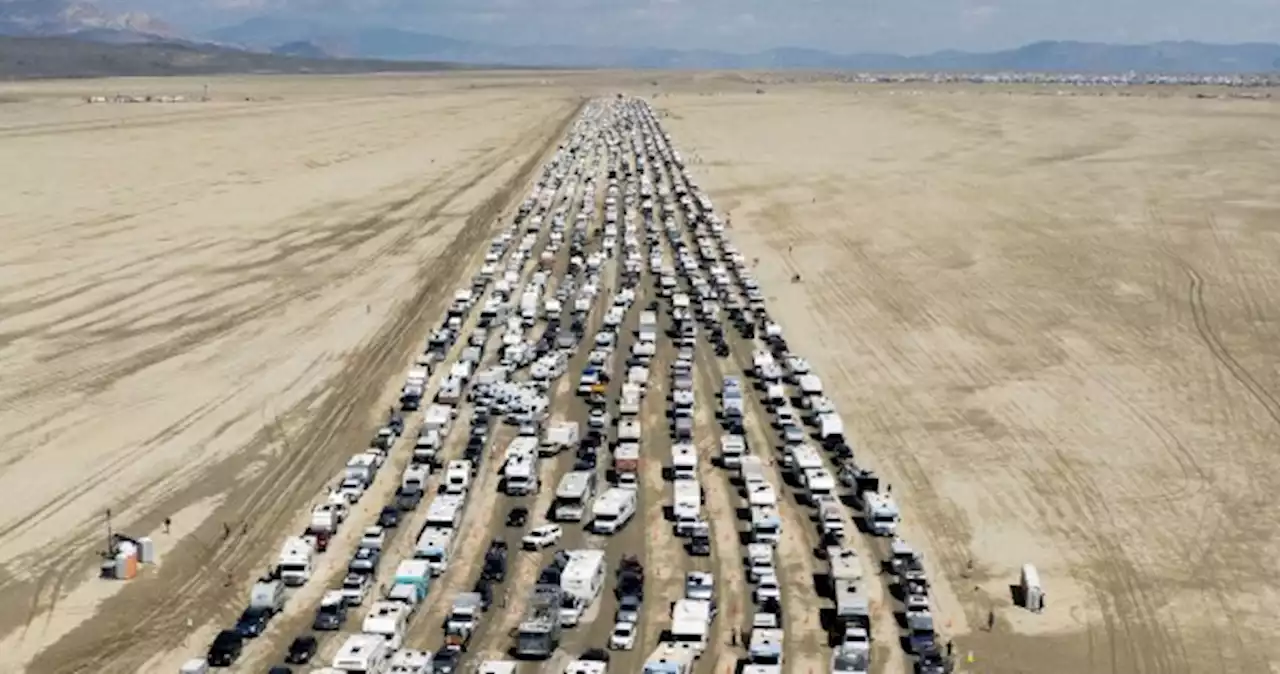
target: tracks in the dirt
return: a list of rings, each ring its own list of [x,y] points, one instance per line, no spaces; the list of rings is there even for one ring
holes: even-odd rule
[[[492,223],[525,184],[577,115],[581,102],[561,117],[543,126],[543,134],[512,150],[530,156],[504,185],[470,214],[461,230],[434,264],[424,265],[417,278],[417,291],[362,351],[349,358],[334,380],[349,385],[342,395],[328,395],[319,409],[309,410],[310,400],[284,416],[299,414],[317,420],[292,441],[292,448],[254,480],[230,493],[225,507],[198,532],[201,539],[217,540],[220,522],[251,522],[246,535],[232,537],[210,554],[188,548],[171,552],[155,578],[128,586],[103,611],[131,617],[128,621],[97,620],[83,624],[32,662],[31,671],[51,674],[94,671],[134,671],[157,651],[180,645],[188,615],[227,615],[224,577],[241,579],[254,575],[302,504],[313,496],[346,459],[351,448],[364,441],[368,428],[365,417],[382,408],[390,380],[429,328],[428,320],[449,299],[441,292],[463,276],[474,251],[491,236]],[[472,187],[472,183],[445,198],[438,213]],[[238,472],[237,461],[229,461],[219,472]],[[260,437],[253,445],[264,444],[268,438]]]

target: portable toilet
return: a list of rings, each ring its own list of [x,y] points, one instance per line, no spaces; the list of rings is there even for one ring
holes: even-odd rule
[[[138,538],[139,551],[138,552],[139,562],[145,564],[152,564],[156,563],[156,557],[154,541],[150,537]]]
[[[1044,593],[1037,569],[1031,564],[1023,564],[1021,572],[1021,588],[1024,607],[1035,612],[1039,612],[1042,606]]]

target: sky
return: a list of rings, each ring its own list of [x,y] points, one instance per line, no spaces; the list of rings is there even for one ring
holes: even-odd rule
[[[1280,42],[1280,0],[99,0],[113,9],[142,9],[183,28],[197,30],[230,24],[259,14],[283,14],[346,23],[354,21],[503,44],[550,44],[690,48],[746,52],[782,46],[812,48],[844,53],[873,52],[916,54],[948,49],[984,51],[1014,47],[1039,40],[1056,39],[1133,43],[1186,39],[1210,42]]]

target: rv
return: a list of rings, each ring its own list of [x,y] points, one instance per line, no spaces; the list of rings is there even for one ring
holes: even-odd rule
[[[310,542],[301,537],[293,537],[286,540],[281,550],[277,563],[277,572],[281,580],[288,586],[300,586],[306,583],[311,577],[314,554],[314,549]]]
[[[393,649],[382,636],[363,634],[349,636],[332,659],[332,666],[349,674],[387,674]]]
[[[446,494],[457,495],[463,495],[469,490],[473,469],[473,462],[466,460],[455,460],[449,462],[445,472],[443,486]]]
[[[751,529],[753,540],[760,543],[778,544],[781,534],[782,521],[777,507],[771,506],[752,506],[750,510]]]
[[[698,462],[696,447],[691,444],[677,444],[672,446],[672,472],[674,479],[696,479]]]
[[[392,650],[398,649],[402,643],[409,616],[409,607],[399,602],[387,601],[380,601],[373,604],[363,622],[361,628],[363,633],[383,637]]]
[[[698,652],[684,646],[672,643],[661,643],[645,662],[641,674],[693,674]]]
[[[459,527],[463,516],[466,503],[465,498],[459,495],[449,494],[441,494],[434,499],[428,507],[425,527],[452,529]]]
[[[584,613],[593,605],[600,594],[605,582],[606,568],[604,550],[574,550],[568,552],[568,561],[561,573],[560,585],[563,592],[560,611],[562,625],[575,626]]]
[[[565,474],[558,485],[552,507],[552,513],[556,521],[581,521],[584,517],[595,491],[596,479],[596,471],[576,471]]]
[[[896,504],[891,496],[881,494],[877,492],[868,492],[863,495],[865,506],[864,510],[868,528],[876,536],[892,536],[896,534],[899,517],[899,512]]]
[[[522,496],[537,492],[540,486],[538,463],[538,443],[535,437],[519,437],[512,441],[507,450],[503,470],[503,489],[506,494],[513,496]]]
[[[680,599],[675,604],[672,610],[670,632],[673,642],[690,649],[699,654],[707,647],[710,628],[713,619],[712,608],[713,600]]]
[[[414,552],[414,558],[427,561],[432,576],[438,576],[444,573],[449,565],[452,548],[455,542],[455,528],[437,528],[429,526],[423,530],[417,541]]]
[[[596,499],[592,507],[592,528],[595,533],[602,534],[613,534],[620,530],[631,518],[635,514],[637,497],[635,490],[614,487],[607,490]]]

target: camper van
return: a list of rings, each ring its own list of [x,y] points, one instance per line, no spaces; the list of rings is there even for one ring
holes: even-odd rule
[[[592,506],[592,530],[598,534],[613,534],[620,530],[631,518],[635,514],[637,498],[636,490],[614,487],[607,490],[596,499]]]
[[[595,491],[596,481],[596,471],[574,471],[564,475],[557,488],[553,505],[553,516],[556,521],[581,521],[585,515]]]

